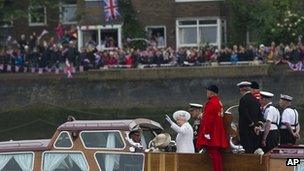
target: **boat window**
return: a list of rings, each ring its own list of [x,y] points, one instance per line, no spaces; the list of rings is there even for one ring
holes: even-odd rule
[[[100,170],[105,171],[103,170],[110,171],[117,171],[121,170],[128,171],[143,171],[144,156],[143,154],[135,153],[108,153],[97,152],[95,155],[96,162],[98,163],[99,169]]]
[[[43,156],[43,171],[64,171],[68,170],[79,171],[89,171],[89,168],[86,160],[82,152],[45,152]]]
[[[297,165],[295,171],[303,171],[304,169],[304,159],[301,159],[300,163],[298,164]]]
[[[72,148],[73,144],[72,139],[71,141],[71,137],[69,133],[65,131],[61,132],[56,141],[54,145],[55,148],[60,149],[68,149]]]
[[[102,131],[83,131],[85,132],[81,132],[81,139],[83,143],[86,148],[101,148],[116,149],[114,148],[120,149],[124,148],[124,142],[122,139],[122,137],[119,131],[106,131],[108,132]]]
[[[148,143],[155,138],[155,134],[151,131],[143,131],[143,136],[145,140],[146,143]]]
[[[14,171],[21,171],[25,170],[28,171],[32,171],[33,169],[33,160],[34,154],[32,153],[9,153],[5,154],[0,154],[0,170],[3,171],[13,170]]]

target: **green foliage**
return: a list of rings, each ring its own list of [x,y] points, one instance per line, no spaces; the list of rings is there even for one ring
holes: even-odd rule
[[[257,41],[265,43],[270,43],[271,41],[280,42],[292,42],[296,41],[298,36],[303,32],[303,22],[297,20],[302,20],[301,18],[303,15],[303,2],[299,0],[238,0],[227,0],[227,4],[229,9],[231,13],[231,22],[229,26],[231,30],[235,30],[235,34],[230,39],[235,42],[239,41],[240,37],[234,38],[234,36],[241,35],[241,42],[244,41],[246,31],[248,31],[257,33]],[[287,27],[280,27],[283,26],[288,26],[291,25],[289,31]]]
[[[140,24],[138,20],[137,12],[134,9],[131,0],[119,0],[119,6],[122,17],[124,22],[123,25],[123,31],[122,29],[123,36],[125,39],[129,38],[133,39],[134,38],[145,38],[145,34],[144,30]],[[134,42],[131,44],[128,45],[135,48],[141,48],[146,45],[145,43],[141,41],[136,41],[138,42]]]

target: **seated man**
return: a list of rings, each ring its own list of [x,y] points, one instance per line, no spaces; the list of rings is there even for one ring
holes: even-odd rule
[[[141,131],[142,131],[140,127],[138,125],[134,127],[130,132],[128,136],[129,139],[127,139],[131,145],[135,147],[135,152],[139,152],[143,151],[144,148],[143,147],[141,140],[142,139],[141,135]]]

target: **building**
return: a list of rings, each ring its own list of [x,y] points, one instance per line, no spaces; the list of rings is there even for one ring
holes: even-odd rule
[[[224,0],[132,0],[133,6],[142,27],[146,30],[148,37],[154,36],[159,47],[170,46],[175,48],[184,47],[197,47],[203,44],[209,44],[219,46],[226,42],[226,9]],[[42,6],[31,6],[27,4],[28,12],[28,20],[23,20],[19,22],[12,22],[12,25],[6,25],[6,33],[8,29],[14,35],[19,35],[23,32],[29,34],[34,31],[38,32],[44,29],[48,30],[53,34],[59,20],[64,25],[72,25],[77,26],[78,38],[78,47],[80,48],[90,41],[93,41],[101,47],[106,49],[105,43],[106,39],[114,39],[114,46],[122,47],[123,38],[122,31],[124,20],[120,18],[114,21],[106,22],[104,16],[102,0],[65,0],[61,4],[58,10],[49,10]],[[25,29],[20,30],[21,27]]]

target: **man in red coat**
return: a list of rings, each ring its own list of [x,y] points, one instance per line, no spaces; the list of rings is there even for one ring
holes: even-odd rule
[[[221,150],[228,147],[228,141],[226,133],[224,129],[223,114],[224,114],[223,110],[223,106],[218,96],[218,87],[214,85],[210,85],[212,86],[207,87],[207,94],[208,100],[204,106],[203,116],[201,120],[200,126],[197,139],[196,148],[205,148],[208,154],[212,160],[213,170],[216,171],[223,171],[222,158],[221,154]]]

